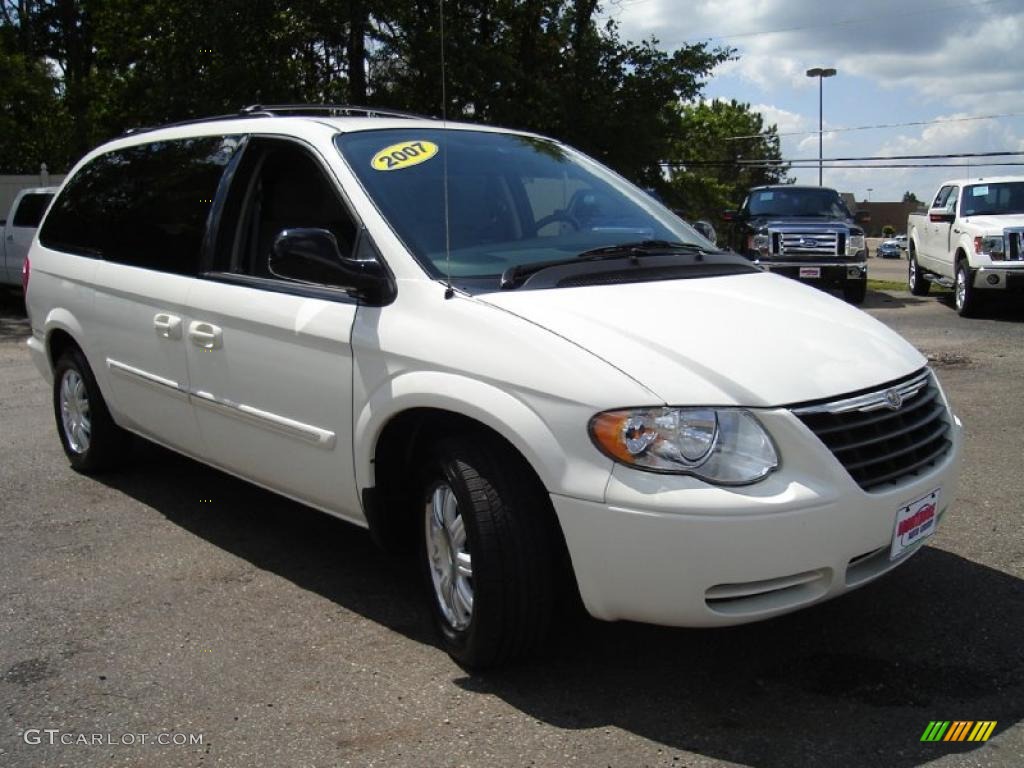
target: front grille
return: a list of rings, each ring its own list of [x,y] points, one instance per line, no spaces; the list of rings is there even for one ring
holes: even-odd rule
[[[864,394],[857,393],[829,402],[796,406],[792,410],[832,452],[862,489],[871,490],[915,476],[939,463],[951,448],[947,412],[931,373],[926,370]],[[897,399],[901,401],[899,407],[893,408]]]
[[[781,232],[775,233],[778,237],[773,239],[773,245],[778,242],[778,249],[774,252],[784,255],[794,256],[803,255],[839,255],[845,251],[845,236],[841,233],[832,231],[826,232]]]
[[[1020,229],[1005,229],[1004,234],[1006,259],[1016,261],[1024,260],[1024,230]]]

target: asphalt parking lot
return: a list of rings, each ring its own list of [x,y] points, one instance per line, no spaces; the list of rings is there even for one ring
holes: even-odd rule
[[[928,353],[967,430],[964,473],[956,503],[932,543],[894,574],[837,601],[767,623],[723,630],[693,631],[587,621],[560,640],[552,658],[487,676],[469,676],[434,646],[410,566],[377,553],[365,532],[152,446],[139,446],[126,470],[94,480],[70,471],[53,430],[49,390],[30,363],[23,345],[27,327],[18,302],[4,296],[0,318],[0,766],[673,766],[742,765],[787,768],[791,766],[1024,766],[1024,449],[1024,305],[1001,308],[987,319],[960,320],[944,298],[872,292],[864,308]],[[985,744],[921,743],[920,736],[931,720],[996,720],[995,735]],[[199,734],[201,745],[141,745],[141,735]],[[62,735],[102,734],[104,744],[58,743]],[[60,730],[52,746],[44,729]]]

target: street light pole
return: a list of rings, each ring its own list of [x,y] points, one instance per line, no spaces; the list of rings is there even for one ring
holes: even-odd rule
[[[807,70],[805,74],[809,77],[817,77],[819,81],[819,186],[823,186],[823,78],[835,76],[838,71],[834,68],[826,68],[816,67]]]

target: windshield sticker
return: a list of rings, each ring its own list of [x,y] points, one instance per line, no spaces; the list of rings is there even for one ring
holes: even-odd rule
[[[774,193],[770,191],[766,191],[768,192],[763,192],[759,193],[758,197],[759,201],[771,201],[774,197]]]
[[[438,153],[438,146],[433,142],[422,140],[411,140],[390,145],[377,152],[371,160],[372,168],[378,171],[387,171],[404,169],[429,160]]]
[[[975,186],[971,187],[971,192],[973,197],[983,196],[987,196],[989,191],[988,185],[984,186]]]

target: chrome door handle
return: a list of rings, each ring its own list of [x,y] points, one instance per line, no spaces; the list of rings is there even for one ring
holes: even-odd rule
[[[180,339],[182,334],[182,321],[180,317],[166,313],[159,313],[154,316],[153,323],[155,329],[158,336],[167,339]]]
[[[193,321],[189,327],[189,337],[196,346],[208,350],[218,349],[222,347],[222,329],[218,326],[205,322]]]

